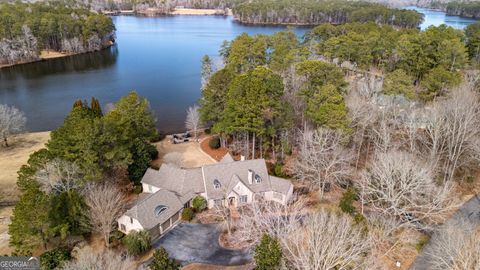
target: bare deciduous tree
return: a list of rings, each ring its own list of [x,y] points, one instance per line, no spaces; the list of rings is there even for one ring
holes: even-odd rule
[[[36,179],[40,184],[43,191],[47,193],[60,193],[66,191],[77,189],[81,186],[81,177],[79,168],[74,164],[64,160],[60,159],[54,159],[54,160],[47,162],[41,169],[37,171],[36,175]]]
[[[363,174],[362,180],[360,183],[362,202],[373,210],[389,217],[395,218],[405,225],[426,226],[428,223],[441,220],[446,213],[454,207],[451,196],[451,183],[445,183],[441,186],[437,185],[433,175],[427,164],[418,159],[414,155],[398,151],[392,151],[385,153],[378,153],[368,168]]]
[[[102,269],[109,270],[128,270],[136,268],[136,264],[134,260],[129,256],[124,256],[115,252],[111,250],[107,250],[102,253],[95,251],[91,247],[86,247],[78,251],[76,255],[74,260],[68,262],[63,265],[62,269],[67,270],[86,270],[84,269],[98,270]]]
[[[23,112],[17,109],[16,107],[3,104],[0,104],[0,134],[3,140],[6,147],[8,147],[8,139],[11,135],[21,133],[25,128],[26,118]]]
[[[321,210],[321,211],[305,217],[303,221],[296,223],[295,231],[284,238],[279,238],[288,261],[294,269],[313,270],[340,269],[364,269],[367,262],[371,246],[371,240],[360,225],[355,225],[351,217],[344,214],[338,214]]]
[[[187,110],[187,115],[185,123],[186,128],[194,133],[194,137],[196,141],[197,140],[197,136],[198,130],[200,127],[200,118],[199,107],[196,105],[192,106],[194,107],[189,107]]]
[[[108,248],[109,244],[109,239],[110,233],[118,217],[122,214],[125,200],[125,196],[118,188],[111,184],[104,183],[102,184],[90,184],[85,189],[85,202],[88,207],[88,212],[89,224],[95,232],[101,233],[104,237],[105,243]]]
[[[320,196],[323,197],[324,190],[327,183],[333,184],[342,183],[351,176],[351,168],[350,164],[353,159],[352,153],[342,145],[343,134],[339,131],[324,129],[320,129],[313,132],[304,132],[299,143],[299,152],[297,160],[293,166],[292,170],[294,174],[298,179],[309,182],[320,187]]]
[[[429,151],[429,159],[433,161],[439,165],[445,181],[452,180],[458,168],[470,162],[474,159],[476,154],[473,150],[480,134],[480,118],[478,118],[480,111],[480,106],[479,95],[473,90],[475,86],[467,83],[449,94],[448,98],[435,102],[433,106],[427,113],[425,135],[423,142]]]
[[[480,269],[480,228],[476,226],[467,220],[456,220],[458,221],[449,223],[442,227],[434,236],[431,240],[432,244],[429,248],[428,254],[431,259],[429,262],[432,270],[455,270],[476,269]]]
[[[240,242],[244,242],[255,243],[261,239],[262,235],[266,233],[279,238],[283,238],[290,234],[295,232],[296,224],[302,220],[305,216],[305,210],[306,205],[304,201],[299,200],[292,204],[288,205],[283,205],[275,202],[267,201],[260,199],[254,199],[252,203],[240,209],[240,217],[236,225],[236,236]]]

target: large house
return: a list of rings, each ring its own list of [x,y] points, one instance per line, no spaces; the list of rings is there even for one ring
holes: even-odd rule
[[[181,168],[168,164],[163,164],[159,170],[148,169],[142,180],[143,192],[135,204],[122,216],[118,220],[118,227],[121,232],[128,233],[134,230],[148,230],[153,238],[162,234],[179,222],[182,210],[190,206],[192,199],[199,194],[208,201],[208,208],[228,206],[236,207],[251,203],[254,197],[285,204],[289,201],[293,192],[293,186],[290,181],[276,177],[268,175],[265,160],[261,159],[235,161],[228,153],[221,161],[215,164],[189,169]]]

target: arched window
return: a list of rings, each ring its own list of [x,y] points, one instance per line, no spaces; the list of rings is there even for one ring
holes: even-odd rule
[[[255,173],[255,177],[254,175],[256,183],[261,183],[262,181],[262,179],[260,175],[256,174]]]
[[[168,207],[163,205],[160,205],[156,207],[154,211],[156,217],[158,217],[160,214],[168,209]]]
[[[215,189],[219,189],[221,186],[221,185],[218,179],[215,179],[213,182],[214,187]]]

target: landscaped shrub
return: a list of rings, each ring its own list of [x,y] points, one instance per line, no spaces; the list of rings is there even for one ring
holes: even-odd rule
[[[143,253],[148,250],[151,246],[150,242],[151,238],[151,237],[148,231],[143,230],[141,231],[135,231],[130,233],[123,238],[122,241],[125,246],[130,254],[135,256]]]
[[[142,185],[135,185],[133,191],[135,194],[139,194],[142,193]]]
[[[150,267],[151,270],[176,270],[180,269],[180,264],[178,264],[175,260],[170,258],[168,253],[162,246],[161,248],[155,251],[153,256],[153,260],[149,267]]]
[[[416,244],[415,247],[418,252],[420,252],[427,243],[429,242],[430,238],[430,237],[426,235],[422,235]]]
[[[64,262],[70,260],[71,256],[70,251],[64,248],[58,248],[47,251],[40,256],[40,260],[41,268],[43,270],[49,270],[53,269],[60,268]]]
[[[120,241],[124,236],[125,238],[125,234],[122,232],[118,230],[115,230],[110,233],[110,237],[109,240],[111,244],[114,241]]]
[[[158,158],[158,155],[159,153],[155,145],[151,144],[147,144],[147,147],[146,147],[151,159],[154,160]]]
[[[192,208],[185,208],[182,212],[182,220],[186,221],[190,221],[192,220],[194,216],[194,212]]]
[[[265,270],[276,269],[280,265],[282,257],[282,251],[279,243],[277,239],[273,238],[269,234],[264,234],[260,242],[255,249],[255,253],[254,257],[255,261],[257,267],[254,269],[261,270]]]
[[[273,164],[273,175],[279,177],[283,177],[283,178],[287,177],[287,175],[284,171],[284,164],[281,162],[275,162],[277,163]]]
[[[210,128],[206,128],[204,131],[205,134],[210,135],[211,133],[211,129]]]
[[[192,207],[196,213],[200,212],[207,208],[207,201],[204,197],[199,195],[194,198],[192,202]]]
[[[156,135],[152,137],[150,141],[153,143],[158,142],[163,140],[166,136],[163,132],[159,131],[157,131]]]
[[[354,214],[356,210],[353,205],[353,203],[356,199],[357,197],[357,193],[355,189],[353,188],[349,188],[343,195],[340,201],[339,206],[343,212],[352,215]]]
[[[216,137],[211,138],[209,142],[209,147],[212,149],[219,149],[221,146],[220,142],[220,138],[218,136],[214,136]]]

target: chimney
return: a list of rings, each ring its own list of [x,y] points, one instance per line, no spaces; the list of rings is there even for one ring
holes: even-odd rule
[[[245,161],[245,156],[243,155],[241,155],[240,158],[241,161]]]
[[[248,181],[251,186],[253,183],[253,171],[249,169],[248,172]]]

